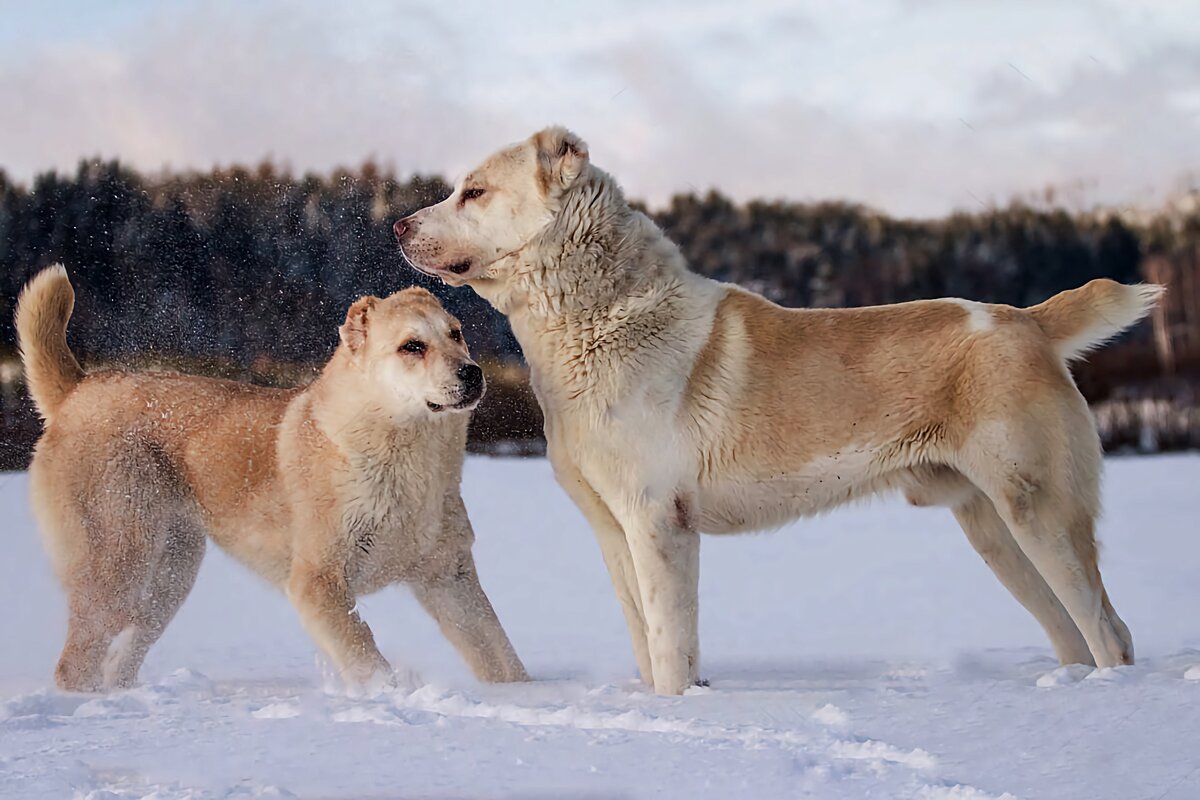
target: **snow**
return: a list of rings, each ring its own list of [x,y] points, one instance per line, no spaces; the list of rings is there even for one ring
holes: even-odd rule
[[[105,696],[64,694],[48,686],[64,632],[65,604],[39,545],[21,474],[0,474],[4,546],[0,573],[0,797],[29,799],[404,798],[872,797],[965,800],[1060,798],[1190,798],[1200,796],[1200,496],[1200,455],[1109,460],[1101,564],[1115,605],[1134,632],[1139,665],[1099,671],[1057,665],[1039,628],[989,573],[945,511],[909,508],[896,498],[843,510],[766,535],[705,539],[702,572],[703,673],[712,683],[680,698],[659,698],[638,686],[622,619],[595,541],[541,460],[469,459],[463,491],[477,531],[476,557],[483,582],[535,683],[480,687],[405,590],[393,589],[359,601],[386,655],[424,676],[417,690],[351,698],[338,688],[282,596],[211,547],[194,592],[148,659],[138,688]]]

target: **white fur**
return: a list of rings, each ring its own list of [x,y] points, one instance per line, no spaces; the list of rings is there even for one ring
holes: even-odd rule
[[[968,313],[967,324],[968,330],[973,333],[980,333],[992,330],[995,326],[995,320],[991,312],[986,305],[978,302],[957,298],[947,298],[946,300],[960,306]]]
[[[506,315],[530,365],[531,383],[544,412],[548,451],[556,476],[594,528],[628,626],[641,675],[660,693],[680,694],[697,679],[699,532],[734,532],[767,528],[890,488],[902,488],[916,504],[949,504],[992,569],[1048,631],[1061,658],[1109,665],[1132,660],[1132,640],[1104,597],[1091,547],[1100,453],[1085,405],[1060,362],[1042,358],[1075,323],[1059,309],[1006,310],[1004,331],[991,307],[959,299],[859,310],[789,311],[689,271],[680,252],[644,214],[629,208],[613,178],[587,163],[586,146],[568,130],[548,129],[485,160],[444,202],[421,210],[397,225],[402,249],[415,266],[454,285],[469,285]],[[998,443],[969,438],[971,424],[994,417],[1019,425]],[[1095,289],[1070,302],[1087,319]],[[963,348],[963,331],[980,339]],[[1006,364],[1007,376],[989,365]]]

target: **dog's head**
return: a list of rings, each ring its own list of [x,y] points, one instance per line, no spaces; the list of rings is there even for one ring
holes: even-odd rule
[[[452,285],[461,285],[480,277],[501,277],[493,272],[506,257],[522,250],[554,219],[564,195],[588,168],[588,147],[579,137],[559,126],[541,131],[525,141],[503,149],[469,172],[446,200],[423,209],[395,223],[394,231],[405,257],[416,269]]]
[[[381,405],[397,414],[434,413],[471,410],[485,393],[483,370],[471,359],[459,322],[445,310],[434,296],[423,289],[410,288],[384,298],[362,297],[352,305],[339,332],[350,366],[366,379],[363,383]]]

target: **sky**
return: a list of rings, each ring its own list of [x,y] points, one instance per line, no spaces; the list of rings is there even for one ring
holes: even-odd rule
[[[720,190],[739,199],[849,200],[900,216],[929,217],[1039,195],[1050,185],[1070,207],[1153,205],[1200,180],[1200,12],[1192,2],[1060,2],[897,0],[819,2],[595,0],[564,2],[312,2],[276,0],[0,0],[0,168],[22,182],[47,169],[72,170],[81,157],[116,157],[142,169],[201,168],[273,158],[298,170],[324,170],[373,158],[405,175],[438,173],[453,179],[496,148],[549,124],[566,124],[588,141],[593,161],[618,177],[630,194],[659,206],[676,192]]]

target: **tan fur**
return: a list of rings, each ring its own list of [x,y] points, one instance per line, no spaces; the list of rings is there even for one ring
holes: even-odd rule
[[[72,290],[61,267],[37,275],[22,295],[18,318],[31,389],[48,424],[30,469],[33,504],[52,561],[68,595],[70,615],[67,641],[55,673],[62,689],[91,690],[132,684],[145,655],[192,588],[207,537],[287,594],[315,641],[354,687],[391,681],[391,670],[355,609],[355,598],[397,582],[407,583],[482,681],[526,680],[526,675],[478,581],[470,549],[474,538],[459,492],[468,416],[483,388],[461,376],[473,364],[454,320],[427,291],[411,289],[381,300],[367,297],[353,305],[341,330],[342,343],[319,377],[304,389],[278,390],[170,373],[98,372],[85,377],[64,344]],[[416,339],[426,345],[419,356],[400,347]]]
[[[1068,361],[1078,358],[1115,336],[1149,314],[1163,293],[1163,287],[1155,285],[1126,286],[1107,279],[1096,279],[1077,289],[1063,292],[1028,310],[1054,344],[1061,359]]]
[[[1160,289],[1096,281],[1029,310],[950,299],[845,310],[788,310],[744,290],[690,273],[676,248],[646,216],[629,207],[612,178],[587,162],[587,145],[563,128],[550,128],[497,154],[471,173],[473,184],[488,187],[488,204],[462,199],[461,186],[446,200],[397,223],[400,244],[413,265],[454,285],[469,285],[506,314],[530,364],[532,382],[545,414],[549,454],[558,478],[592,524],[625,614],[642,677],[659,692],[680,693],[698,678],[698,532],[727,533],[772,527],[883,491],[900,489],[915,504],[948,506],[998,578],[1044,627],[1060,659],[1107,666],[1133,662],[1132,638],[1107,598],[1098,569],[1093,525],[1099,508],[1100,444],[1087,407],[1064,363],[1146,315]]]
[[[25,369],[26,381],[34,401],[44,419],[50,420],[61,403],[83,376],[82,369],[69,348],[66,339],[66,324],[74,307],[74,293],[63,266],[57,265],[43,271],[33,283],[22,293],[15,316],[15,325]],[[35,348],[25,343],[38,343]]]

